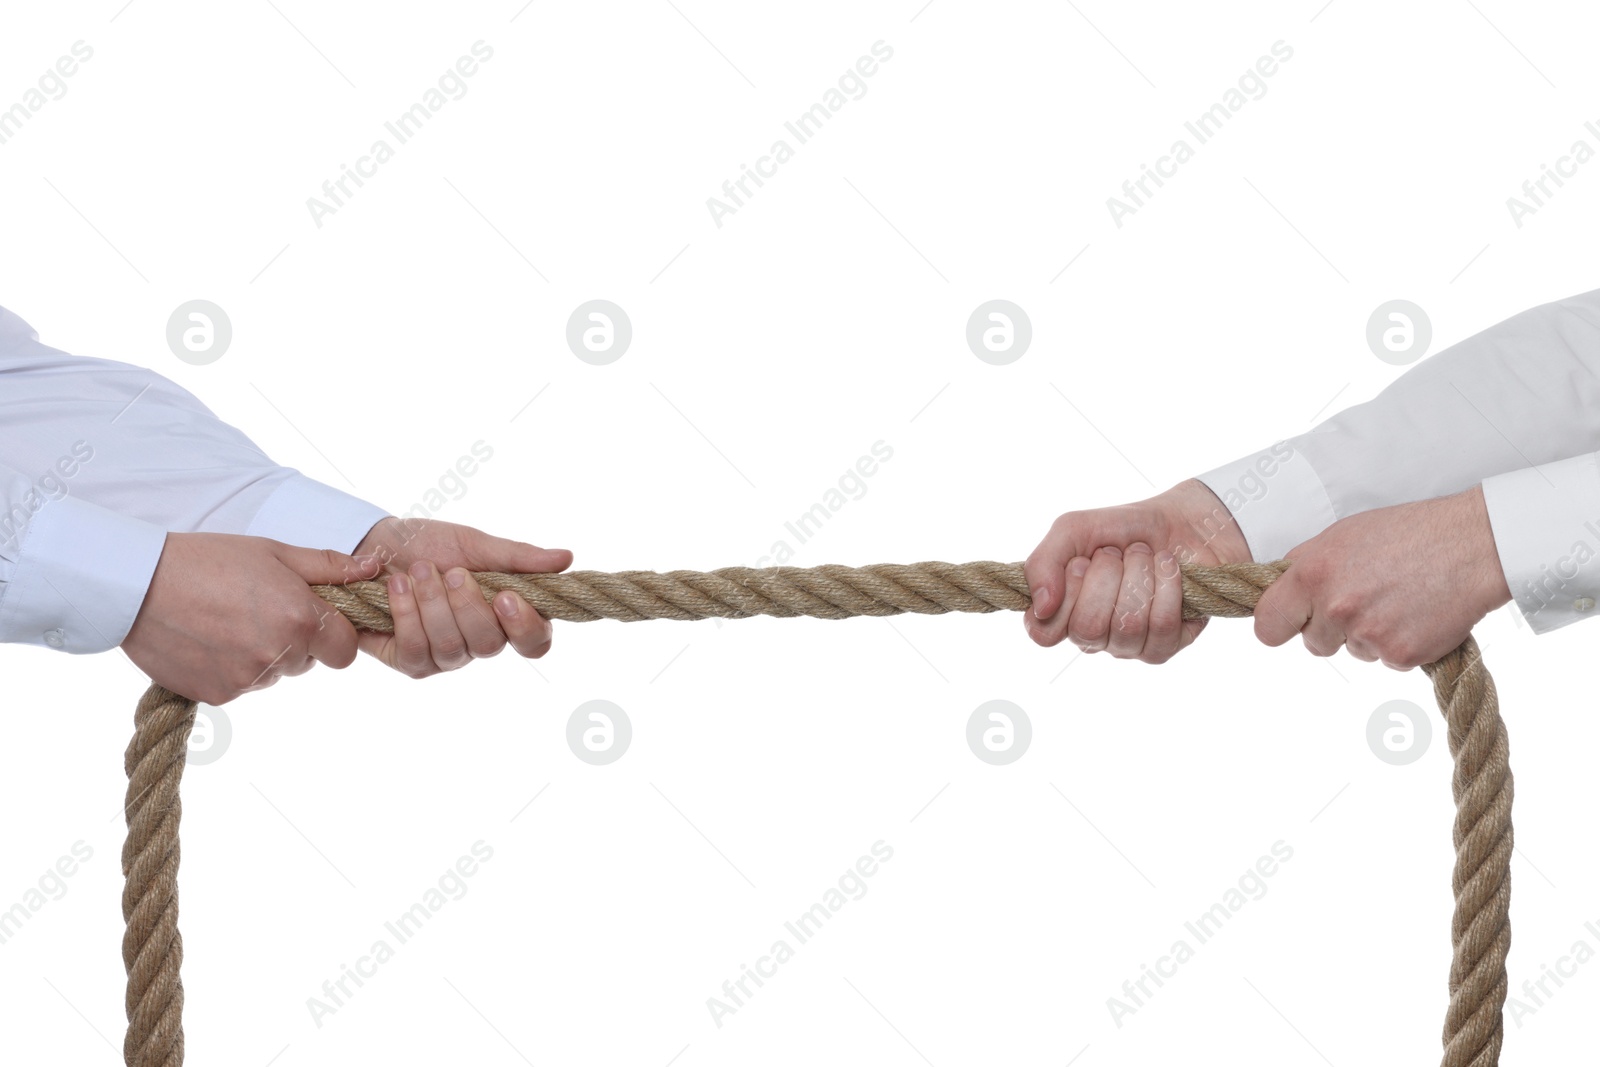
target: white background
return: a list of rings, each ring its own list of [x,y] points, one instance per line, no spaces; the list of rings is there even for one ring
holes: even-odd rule
[[[0,107],[12,105],[79,39],[94,55],[0,152],[6,242],[0,298],[58,348],[147,365],[177,380],[284,463],[399,512],[412,507],[477,440],[495,453],[439,517],[562,547],[593,570],[751,565],[878,440],[894,454],[793,563],[1024,558],[1058,512],[1142,497],[1373,395],[1401,372],[1366,349],[1365,320],[1380,302],[1408,298],[1431,315],[1436,351],[1529,306],[1592,288],[1600,163],[1589,165],[1519,229],[1505,202],[1597,120],[1593,11],[1578,3],[972,4],[509,3],[344,5],[112,1],[7,9],[0,45]],[[343,673],[319,671],[231,704],[232,747],[185,780],[183,899],[190,1062],[295,1065],[377,1062],[724,1064],[778,1062],[1156,1064],[1208,1056],[1287,1065],[1433,1062],[1446,1001],[1452,806],[1442,729],[1420,762],[1387,766],[1366,747],[1366,720],[1384,700],[1432,701],[1424,676],[1256,644],[1247,623],[1215,621],[1198,646],[1160,668],[1034,647],[1013,615],[876,620],[562,625],[547,660],[501,658],[416,684],[365,660]],[[90,658],[6,648],[0,909],[14,904],[79,839],[94,855],[0,952],[6,1061],[121,1062],[121,759],[142,677],[119,652]],[[1597,740],[1583,625],[1537,639],[1503,611],[1477,630],[1503,696],[1518,783],[1512,991],[1600,923],[1592,777]],[[895,850],[867,888],[719,1029],[705,1006],[879,839]],[[481,838],[495,854],[426,928],[319,1028],[307,1002]],[[1281,39],[1294,58],[1121,229],[1105,203]],[[494,58],[338,212],[314,226],[306,203],[481,38]],[[1250,904],[1119,1029],[1106,1004],[1281,838],[1295,851]],[[705,205],[881,39],[894,57],[720,229]],[[1507,1038],[1506,1064],[1569,1062],[1591,1038],[1600,964],[1590,964]],[[565,745],[567,716],[589,699],[614,700],[632,719],[633,746],[611,766],[585,765]],[[566,349],[567,316],[592,297],[625,307],[635,339],[619,362],[596,368]],[[226,309],[235,340],[217,363],[190,367],[165,347],[167,316],[196,297]],[[1033,346],[1010,366],[983,364],[965,346],[967,316],[992,297],[1027,309]],[[1023,706],[1035,733],[1023,759],[994,768],[967,749],[967,716],[990,698]]]

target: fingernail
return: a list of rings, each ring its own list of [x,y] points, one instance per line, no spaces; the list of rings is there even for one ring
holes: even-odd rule
[[[404,596],[409,594],[409,582],[406,576],[402,574],[396,574],[391,576],[390,581],[390,596]]]
[[[1034,614],[1036,618],[1042,619],[1046,617],[1043,612],[1047,590],[1045,586],[1041,585],[1032,590],[1032,602],[1034,609]]]
[[[1089,560],[1083,557],[1075,557],[1069,565],[1069,572],[1073,577],[1082,578],[1089,568]]]
[[[1141,541],[1132,543],[1127,550],[1130,552],[1151,552],[1151,547],[1147,544]]]
[[[426,580],[430,575],[432,564],[425,560],[420,560],[412,564],[410,569],[410,573],[416,580],[421,581]]]
[[[498,614],[507,619],[516,617],[518,598],[515,594],[504,593],[495,598],[495,608]]]
[[[1123,554],[1120,548],[1110,545],[1101,547],[1100,551],[1114,558],[1121,559]]]
[[[457,568],[453,568],[446,573],[445,578],[446,584],[452,588],[459,588],[464,584],[465,572]]]

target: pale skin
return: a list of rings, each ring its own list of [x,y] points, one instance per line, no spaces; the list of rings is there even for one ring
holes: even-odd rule
[[[169,534],[146,597],[121,648],[153,681],[187,697],[217,706],[320,663],[340,670],[353,662],[359,649],[410,677],[419,678],[458,668],[511,647],[523,657],[539,658],[551,647],[551,624],[513,593],[501,592],[491,606],[470,574],[474,571],[525,573],[561,571],[571,564],[572,553],[497,537],[472,528],[433,520],[401,520],[390,516],[375,525],[352,554],[293,547],[270,539],[226,534]],[[395,634],[360,632],[309,589],[310,585],[380,578],[387,580]]]
[[[1286,554],[1290,568],[1263,594],[1254,616],[1256,636],[1274,647],[1300,634],[1308,651],[1329,657],[1345,646],[1355,658],[1403,671],[1435,660],[1460,644],[1481,617],[1510,601],[1480,486],[1454,495],[1367,511],[1341,519]],[[1061,515],[1023,567],[1035,602],[1024,618],[1029,636],[1048,648],[1068,638],[1086,652],[1106,651],[1115,657],[1160,664],[1196,639],[1207,620],[1182,621],[1179,563],[1215,564],[1250,560],[1250,548],[1223,503],[1201,482],[1191,479],[1145,501]]]

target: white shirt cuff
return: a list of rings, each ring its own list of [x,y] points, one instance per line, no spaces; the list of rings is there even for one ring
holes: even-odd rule
[[[166,532],[160,526],[101,508],[71,496],[49,501],[31,516],[17,546],[12,576],[0,587],[0,642],[38,645],[74,653],[97,653],[120,646],[140,609],[165,544]]]
[[[1482,481],[1482,490],[1504,576],[1515,601],[1535,633],[1545,633],[1595,615],[1600,593],[1600,454],[1592,453],[1493,476]]]
[[[296,472],[273,491],[259,509],[244,532],[249,535],[270,538],[291,545],[349,553],[355,549],[374,525],[390,513],[379,507]]]
[[[1254,453],[1197,476],[1227,506],[1246,541],[1254,561],[1267,562],[1283,558],[1287,552],[1333,524],[1337,517],[1327,490],[1306,456],[1284,440],[1263,451]]]

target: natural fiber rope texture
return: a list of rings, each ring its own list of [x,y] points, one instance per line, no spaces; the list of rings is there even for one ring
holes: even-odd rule
[[[474,575],[487,598],[510,588],[549,619],[571,621],[811,616],[821,618],[1025,610],[1031,601],[1020,563],[927,564],[652,572]],[[1470,635],[1458,648],[1425,668],[1447,723],[1456,804],[1453,941],[1442,1067],[1495,1067],[1503,1039],[1502,1008],[1507,993],[1512,787],[1506,734],[1494,686]],[[123,850],[125,932],[123,954],[128,973],[125,1059],[128,1067],[180,1067],[183,1061],[181,939],[178,929],[179,790],[196,703],[153,685],[138,705],[135,735],[126,753],[128,837]],[[1183,617],[1251,615],[1261,594],[1289,565],[1279,561],[1207,567],[1183,565]],[[385,582],[364,581],[312,588],[361,629],[392,633]]]

